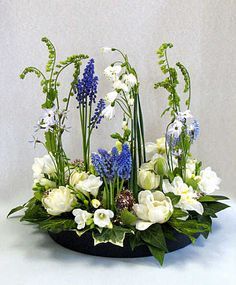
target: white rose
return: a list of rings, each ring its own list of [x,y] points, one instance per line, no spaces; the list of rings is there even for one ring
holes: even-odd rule
[[[144,191],[139,192],[138,199],[139,204],[134,204],[133,209],[139,219],[136,222],[136,229],[140,230],[141,231],[145,230],[150,226],[153,224],[158,223],[162,224],[163,223],[167,222],[168,220],[171,216],[173,212],[173,206],[170,198],[165,196],[162,192],[158,191],[152,192],[148,190]]]
[[[88,174],[85,172],[79,172],[75,170],[71,173],[69,181],[69,184],[73,187],[75,187],[78,191],[77,186],[77,184],[81,181],[82,181],[88,178]]]
[[[158,185],[159,187],[160,180],[160,176],[155,174],[155,173],[149,170],[143,169],[141,168],[138,173],[138,185],[143,189],[148,190],[152,190],[157,189]],[[145,164],[141,167],[154,167],[149,164]]]
[[[123,68],[119,65],[116,65],[112,66],[108,66],[104,71],[104,75],[109,79],[113,81],[114,81],[118,80],[118,76],[122,69]]]
[[[87,210],[78,209],[74,209],[72,212],[72,213],[75,217],[75,219],[74,219],[77,224],[77,229],[81,230],[82,229],[86,226],[87,221],[92,218],[92,214],[86,211]]]
[[[212,167],[207,167],[207,168],[201,171],[200,174],[200,182],[198,183],[199,189],[203,192],[207,194],[210,194],[217,190],[219,190],[219,185],[221,182],[221,180],[217,175],[211,168]]]
[[[107,95],[105,96],[105,100],[110,104],[112,104],[116,99],[118,95],[119,94],[115,91],[114,91],[107,93]]]
[[[115,109],[114,106],[109,105],[102,111],[102,115],[107,119],[110,120],[114,117],[115,113]]]
[[[113,84],[113,88],[116,90],[123,90],[124,92],[128,92],[129,90],[128,86],[120,80],[116,80]]]
[[[108,228],[112,228],[112,225],[111,220],[114,216],[114,215],[113,211],[104,209],[97,209],[94,214],[94,224],[101,228],[105,228],[104,227]]]
[[[101,177],[97,177],[94,175],[89,175],[87,179],[79,181],[77,185],[76,183],[76,188],[86,195],[89,193],[96,197],[98,193],[99,188],[102,184],[103,183],[100,178]]]
[[[181,197],[179,202],[175,206],[182,209],[183,210],[193,210],[202,215],[204,211],[204,209],[202,205],[199,201],[197,201],[198,196],[196,192],[194,192],[193,188],[184,183],[181,177],[177,176],[178,177],[175,177],[171,184],[170,184],[169,180],[165,179],[163,181],[163,192],[166,193],[171,192]]]
[[[70,189],[63,186],[59,186],[61,187],[50,190],[48,194],[42,199],[42,203],[46,210],[49,214],[55,216],[65,212],[69,212],[72,210],[76,203],[76,199],[74,194],[72,194]]]
[[[137,78],[132,74],[124,74],[122,78],[125,84],[128,86],[132,87],[136,85],[137,83]]]
[[[35,179],[39,179],[43,177],[44,174],[51,175],[55,174],[56,171],[54,163],[50,155],[44,155],[43,157],[37,158],[34,159],[34,162],[32,166],[32,169],[34,173],[33,176]]]

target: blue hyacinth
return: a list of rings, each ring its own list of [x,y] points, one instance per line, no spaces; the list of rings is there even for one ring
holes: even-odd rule
[[[90,124],[92,127],[97,129],[99,124],[101,123],[101,120],[105,117],[102,115],[102,111],[105,109],[106,105],[104,100],[102,99],[101,98],[98,102],[96,107],[94,111],[94,114],[91,119]]]
[[[114,180],[115,176],[125,180],[128,180],[130,177],[132,165],[131,155],[129,147],[126,143],[122,146],[122,150],[119,154],[117,148],[114,147],[110,153],[103,149],[99,149],[97,154],[93,153],[91,159],[93,165],[98,175],[104,178],[109,182]]]
[[[96,98],[98,81],[98,77],[93,74],[95,74],[94,67],[94,59],[91,59],[87,64],[84,70],[83,77],[82,79],[78,79],[78,84],[76,85],[77,89],[77,94],[76,98],[79,103],[79,107],[81,105],[86,105],[87,102],[90,105],[95,102]]]

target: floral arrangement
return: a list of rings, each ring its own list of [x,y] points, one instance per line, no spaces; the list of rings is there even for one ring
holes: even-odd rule
[[[42,92],[45,96],[45,101],[42,105],[42,116],[37,123],[36,132],[44,134],[40,138],[34,137],[33,143],[42,145],[47,153],[43,157],[35,158],[33,165],[33,196],[28,202],[11,210],[10,215],[24,208],[24,214],[20,220],[36,224],[43,230],[56,233],[63,231],[75,231],[80,238],[85,232],[91,232],[95,246],[100,243],[111,243],[122,247],[124,239],[128,239],[132,249],[141,245],[146,245],[154,257],[162,264],[167,251],[166,240],[175,239],[173,231],[183,234],[193,242],[200,233],[206,238],[211,230],[212,218],[216,218],[216,213],[229,206],[218,201],[228,198],[211,194],[219,189],[220,179],[210,167],[202,168],[202,163],[192,156],[190,148],[199,136],[199,123],[190,112],[191,94],[191,81],[187,70],[179,61],[174,68],[169,65],[167,53],[173,44],[162,44],[157,52],[160,68],[165,78],[154,85],[155,89],[164,88],[168,95],[168,106],[162,114],[170,113],[170,122],[163,137],[157,139],[155,143],[144,143],[144,126],[137,73],[130,63],[127,55],[115,48],[102,48],[103,53],[112,52],[118,54],[119,58],[104,70],[104,74],[111,83],[112,89],[103,99],[97,100],[98,77],[95,73],[95,62],[86,55],[82,54],[69,56],[65,61],[56,62],[56,48],[47,38],[42,38],[50,53],[45,74],[36,67],[27,67],[20,76],[23,80],[28,73],[34,73],[41,81]],[[62,136],[69,128],[65,125],[72,97],[78,109],[78,118],[81,126],[82,158],[74,161],[70,160],[64,151]],[[110,120],[114,118],[116,108],[120,108],[123,114],[121,133],[110,134],[114,140],[114,147],[110,150],[101,149],[91,153],[92,132],[98,128],[104,118]],[[67,97],[61,98],[59,81],[61,73],[69,66],[73,66],[74,70]],[[185,108],[181,108],[179,73],[183,77],[185,102]],[[82,64],[86,64],[81,73]]]

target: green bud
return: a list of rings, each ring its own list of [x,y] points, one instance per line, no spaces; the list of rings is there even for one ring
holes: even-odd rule
[[[166,162],[165,158],[161,157],[158,157],[155,163],[154,168],[155,173],[156,173],[161,176],[164,176],[165,175],[167,171]]]

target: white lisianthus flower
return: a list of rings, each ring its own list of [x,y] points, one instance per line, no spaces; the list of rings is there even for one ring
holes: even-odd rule
[[[86,195],[89,193],[90,193],[95,197],[97,196],[99,188],[102,184],[103,183],[100,178],[101,177],[96,177],[96,176],[92,174],[90,175],[89,175],[87,179],[79,181],[77,185],[76,183],[76,188]]]
[[[143,191],[139,192],[138,197],[138,204],[134,204],[133,209],[137,215],[138,219],[136,222],[136,229],[141,231],[145,230],[153,224],[158,223],[162,224],[163,223],[167,222],[168,220],[171,216],[173,212],[173,206],[170,198],[165,196],[162,192],[158,191],[153,192],[146,190],[147,191]]]
[[[181,121],[182,122],[186,122],[188,118],[189,119],[192,119],[193,117],[193,116],[190,110],[187,110],[183,112],[178,112],[177,116],[177,120]]]
[[[69,181],[69,184],[73,187],[75,187],[78,191],[77,185],[79,182],[84,180],[88,178],[88,174],[85,172],[79,172],[75,170],[71,173]]]
[[[147,169],[146,167],[154,167],[147,164],[142,165],[143,169],[141,167],[138,173],[138,184],[142,189],[147,190],[156,190],[160,183],[160,176],[155,174],[153,171]]]
[[[115,116],[115,107],[111,105],[107,105],[109,106],[106,106],[104,110],[103,110],[101,114],[107,119],[110,120]]]
[[[219,185],[221,182],[221,180],[217,175],[211,168],[212,167],[207,167],[207,168],[201,171],[200,174],[200,180],[198,184],[200,190],[205,193],[208,194],[210,194],[217,190],[219,190]]]
[[[118,76],[120,73],[122,69],[123,68],[119,65],[116,65],[112,66],[108,66],[104,71],[104,75],[110,80],[114,81],[118,80]]]
[[[114,89],[120,91],[118,90],[123,90],[124,92],[128,92],[129,90],[128,86],[120,80],[116,80],[113,84],[113,87]]]
[[[34,162],[32,166],[33,173],[33,177],[36,179],[39,179],[43,177],[45,175],[43,174],[51,175],[55,174],[56,171],[54,163],[50,155],[44,155],[43,157],[37,158],[34,159]]]
[[[104,209],[97,209],[94,214],[94,224],[101,228],[105,228],[104,227],[108,228],[112,228],[112,224],[111,220],[114,216],[114,215],[113,211]]]
[[[101,50],[102,53],[108,53],[112,51],[112,48],[108,47],[102,47]]]
[[[137,83],[137,78],[132,74],[124,74],[122,78],[122,79],[127,86],[132,87],[136,85]]]
[[[171,124],[170,125],[167,131],[167,135],[169,136],[173,136],[175,138],[179,138],[179,137],[182,132],[183,125],[181,121],[177,120],[176,120]]]
[[[42,199],[42,203],[44,207],[49,214],[54,216],[59,215],[65,212],[69,212],[73,209],[76,204],[76,198],[74,194],[72,194],[70,189],[66,187],[62,186],[58,187],[60,188],[56,188],[49,191]]]
[[[110,104],[112,104],[116,99],[118,95],[119,94],[115,91],[114,91],[107,93],[107,95],[105,96],[105,100]]]
[[[198,196],[196,192],[194,192],[193,188],[184,183],[181,177],[177,176],[178,177],[175,177],[171,184],[170,184],[169,180],[165,179],[163,181],[163,192],[166,193],[171,192],[181,197],[180,200],[175,206],[183,210],[191,210],[195,211],[201,215],[203,214],[204,210],[204,209],[201,203],[197,200]]]
[[[87,210],[78,209],[74,209],[72,212],[72,213],[75,217],[74,219],[77,224],[77,229],[80,230],[84,228],[85,228],[86,224],[87,221],[92,218],[92,214],[86,211]]]

